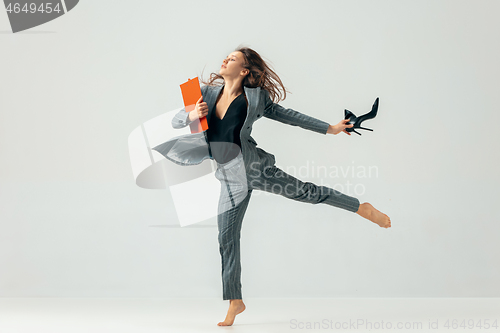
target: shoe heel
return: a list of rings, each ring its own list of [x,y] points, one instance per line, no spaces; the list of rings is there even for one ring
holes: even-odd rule
[[[361,135],[361,133],[357,132],[355,129],[351,130],[359,135]]]
[[[370,130],[368,131],[373,131],[373,129],[366,128],[362,127],[358,127],[359,129]]]

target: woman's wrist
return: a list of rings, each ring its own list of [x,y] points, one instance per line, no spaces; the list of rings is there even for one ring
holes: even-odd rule
[[[192,114],[196,111],[194,110],[193,110],[189,112],[188,117],[189,121],[193,121],[195,120],[194,118],[194,114]]]
[[[336,125],[329,125],[327,132],[327,134],[332,134],[336,135],[338,132],[336,130]]]

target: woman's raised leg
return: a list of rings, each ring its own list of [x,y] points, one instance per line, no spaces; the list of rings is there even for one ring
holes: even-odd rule
[[[286,173],[274,165],[265,168],[264,172],[250,182],[251,188],[265,191],[281,195],[290,199],[313,204],[323,203],[353,212],[385,228],[391,227],[391,222],[389,217],[376,209],[369,203],[365,203],[361,204],[358,199],[331,188],[324,186],[319,186],[311,182],[304,182]]]
[[[360,204],[358,199],[331,188],[324,186],[319,186],[311,182],[304,182],[286,173],[274,165],[265,168],[258,178],[255,178],[250,181],[251,188],[265,191],[284,196],[293,200],[314,204],[322,203],[330,205],[353,212],[357,212],[359,208]]]

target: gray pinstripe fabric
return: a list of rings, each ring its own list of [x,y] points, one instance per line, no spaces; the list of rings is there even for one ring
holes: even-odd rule
[[[324,186],[318,186],[310,182],[303,182],[275,166],[275,156],[257,147],[256,141],[250,136],[253,123],[262,116],[287,124],[316,132],[325,135],[330,124],[272,102],[267,91],[259,87],[255,88],[243,87],[248,101],[247,116],[240,133],[241,152],[236,158],[224,164],[217,163],[216,177],[221,183],[221,194],[219,199],[218,212],[219,246],[222,262],[223,299],[241,299],[240,232],[243,218],[253,190],[260,190],[278,194],[293,200],[314,204],[323,203],[354,212],[358,210],[360,203],[358,199]],[[153,148],[170,160],[181,165],[200,164],[204,159],[212,158],[207,141],[205,131],[176,137]],[[209,123],[215,109],[215,102],[223,86],[202,86],[202,96],[209,109],[206,121]],[[181,128],[189,125],[188,113],[182,108],[172,120],[172,127]]]

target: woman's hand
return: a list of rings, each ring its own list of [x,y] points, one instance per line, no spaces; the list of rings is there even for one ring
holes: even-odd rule
[[[349,119],[344,119],[335,125],[330,125],[327,131],[327,133],[336,135],[337,134],[341,132],[343,132],[349,135],[351,135],[350,133],[345,130],[345,128],[350,128],[354,126],[353,124],[346,124],[351,120]]]
[[[208,107],[207,103],[202,101],[203,100],[203,96],[201,96],[199,100],[196,102],[195,109],[193,110],[189,113],[189,117],[190,121],[204,117],[208,114]]]

